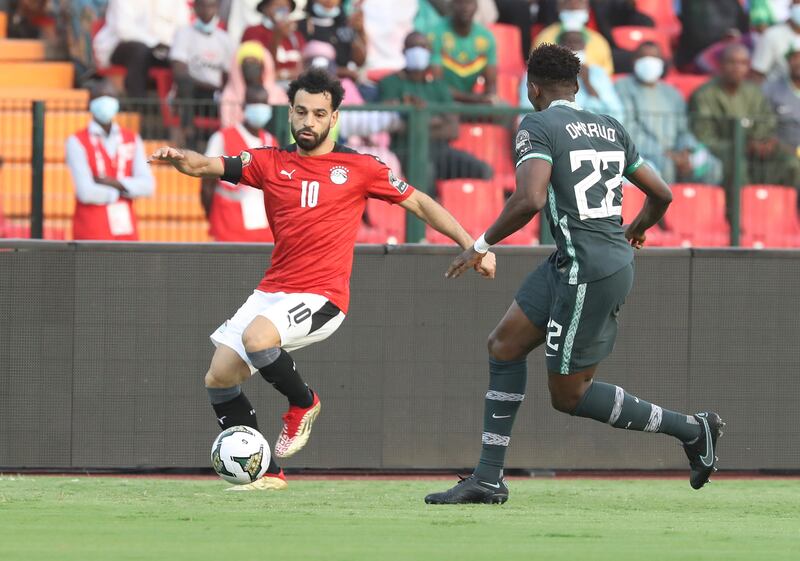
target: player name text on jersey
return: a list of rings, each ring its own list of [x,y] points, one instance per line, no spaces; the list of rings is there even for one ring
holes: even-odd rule
[[[566,125],[565,128],[567,132],[573,140],[576,139],[582,135],[589,137],[599,137],[612,142],[616,142],[617,131],[613,128],[596,123],[573,122]]]

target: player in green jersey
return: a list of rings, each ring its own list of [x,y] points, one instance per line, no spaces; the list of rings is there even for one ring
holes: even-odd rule
[[[544,344],[552,406],[559,411],[604,422],[617,428],[669,434],[682,441],[691,466],[690,485],[697,490],[703,486],[716,468],[715,446],[724,424],[713,411],[687,415],[670,411],[631,395],[615,385],[593,380],[598,364],[611,353],[617,332],[617,317],[633,282],[633,248],[641,248],[646,240],[646,231],[662,218],[672,199],[668,185],[643,161],[623,126],[613,118],[584,111],[574,101],[580,64],[571,50],[546,43],[532,52],[528,62],[528,96],[537,112],[524,117],[516,137],[516,189],[500,215],[482,237],[452,263],[447,275],[453,278],[480,262],[487,249],[523,227],[540,211],[545,211],[558,249],[525,279],[509,309],[488,339],[490,383],[486,396],[481,458],[473,474],[446,491],[428,495],[424,500],[429,504],[504,503],[509,495],[502,471],[514,419],[524,397],[527,376],[526,357],[532,350]],[[623,176],[647,195],[643,208],[626,230],[622,228],[621,208]]]

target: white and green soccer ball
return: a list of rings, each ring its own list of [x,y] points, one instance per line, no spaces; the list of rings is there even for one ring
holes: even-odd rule
[[[212,445],[212,465],[217,474],[225,480],[234,484],[249,484],[263,476],[270,463],[270,449],[268,443],[261,433],[251,427],[243,426],[235,426],[222,431],[217,437]]]

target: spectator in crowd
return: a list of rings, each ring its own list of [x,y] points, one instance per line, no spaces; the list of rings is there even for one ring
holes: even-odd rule
[[[566,31],[577,31],[586,34],[586,63],[603,68],[609,76],[614,74],[614,63],[610,44],[601,34],[587,27],[590,17],[589,0],[557,0],[559,22],[549,25],[537,35],[534,46],[538,46],[544,43],[557,43],[560,35]]]
[[[791,4],[790,17],[787,22],[770,27],[765,31],[756,45],[752,60],[752,70],[759,79],[777,79],[788,75],[788,65],[786,55],[795,41],[800,41],[800,0],[793,0]]]
[[[273,239],[265,209],[262,190],[244,185],[236,185],[213,178],[203,178],[202,183],[201,201],[210,225],[210,235],[218,242],[271,242]],[[227,155],[232,156],[238,155],[243,151],[263,146],[277,146],[275,139],[264,129],[272,117],[272,110],[266,90],[262,87],[255,86],[247,90],[243,113],[243,121],[214,133],[209,140],[205,154],[210,157]]]
[[[192,121],[195,116],[216,116],[218,112],[216,103],[227,80],[228,65],[234,53],[234,48],[226,32],[219,28],[219,19],[217,15],[218,0],[194,0],[195,23],[181,28],[176,32],[170,52],[178,107],[181,120],[181,134],[172,139],[179,145],[184,145],[194,132]]]
[[[272,57],[259,41],[248,41],[239,46],[232,64],[228,82],[222,94],[220,105],[220,111],[221,123],[223,127],[231,127],[243,121],[242,107],[246,97],[246,91],[250,88],[264,88],[272,105],[284,105],[288,103],[288,98],[285,91],[277,85],[275,78],[275,67]]]
[[[294,0],[261,0],[257,6],[257,10],[263,15],[261,24],[247,28],[242,36],[242,41],[256,40],[262,43],[272,56],[275,63],[278,81],[282,87],[288,86],[288,82],[296,78],[302,70],[302,51],[305,44],[305,39],[298,29],[297,21],[291,16],[295,8]]]
[[[723,184],[729,192],[733,186],[735,165],[740,155],[734,153],[734,122],[738,121],[745,126],[745,157],[741,164],[743,184],[752,183],[780,184],[797,186],[800,182],[800,162],[795,155],[781,147],[775,135],[775,116],[766,98],[757,85],[746,81],[750,68],[750,56],[746,47],[733,43],[722,54],[720,75],[694,92],[690,101],[691,127],[698,140],[707,146],[723,163],[724,175]],[[728,213],[730,219],[731,208],[729,204]]]
[[[451,15],[452,0],[419,0],[419,9],[414,21],[414,30],[427,34],[431,33],[441,24],[441,20]],[[473,20],[474,22],[487,27],[497,22],[498,16],[498,9],[494,0],[477,0],[477,10]]]
[[[93,40],[97,66],[102,69],[112,64],[126,66],[125,88],[128,96],[141,99],[146,96],[149,67],[154,66],[169,66],[168,58],[171,44],[177,30],[190,23],[190,11],[186,2],[171,0],[145,0],[134,2],[127,0],[110,0],[106,14],[105,24]]]
[[[95,67],[94,55],[92,45],[92,32],[95,25],[104,18],[108,0],[60,0],[60,7],[61,22],[66,46],[69,56],[75,67],[76,84],[83,84],[88,76],[94,73]]]
[[[696,71],[695,62],[696,57],[713,44],[730,38],[739,39],[748,32],[748,17],[739,0],[682,0],[679,17],[682,25],[682,29],[675,56],[675,62],[678,68],[685,71]]]
[[[497,64],[495,38],[487,28],[472,21],[478,7],[476,0],[452,0],[452,16],[442,21],[439,27],[429,35],[432,45],[432,56],[431,63],[449,86],[453,99],[463,103],[496,104],[501,102],[496,92],[497,80]],[[483,78],[483,93],[475,93],[474,90],[479,78]]]
[[[262,22],[262,14],[256,9],[261,0],[222,0],[220,7],[221,17],[226,24],[226,29],[230,37],[234,44],[239,44],[242,40],[242,35],[247,28],[258,25]]]
[[[430,63],[432,56],[431,46],[426,36],[418,32],[412,32],[406,37],[404,55],[406,62],[404,69],[381,80],[379,84],[380,101],[390,103],[400,103],[422,108],[429,103],[453,103],[453,98],[450,88],[443,80],[432,77]],[[431,117],[429,130],[432,174],[431,180],[441,180],[462,177],[489,179],[493,174],[491,167],[468,153],[451,148],[450,142],[459,136],[458,117],[452,114],[436,114]],[[393,151],[408,156],[408,137],[403,131],[393,137]],[[408,169],[407,160],[403,162],[403,169]]]
[[[94,85],[91,91],[89,109],[93,118],[89,125],[68,138],[66,144],[66,162],[70,170],[74,184],[77,202],[73,219],[73,237],[77,240],[138,240],[137,226],[132,199],[150,196],[154,193],[154,180],[144,154],[143,144],[139,135],[116,124],[114,119],[119,109],[118,93],[109,82],[103,81]]]
[[[308,0],[306,6],[307,18],[301,28],[307,41],[315,40],[330,43],[335,49],[337,72],[339,78],[348,78],[355,82],[359,80],[358,69],[365,64],[367,51],[363,12],[359,9],[355,11],[348,17],[343,8],[341,0]]]
[[[558,43],[574,51],[581,62],[581,70],[578,78],[579,90],[575,97],[575,102],[584,109],[593,113],[610,115],[623,123],[624,117],[623,107],[610,76],[605,71],[602,67],[593,65],[586,62],[584,33],[577,31],[564,32],[559,36]],[[524,72],[520,87],[520,101],[522,107],[533,108],[527,95],[527,72]]]
[[[498,12],[497,22],[517,26],[520,31],[522,54],[523,61],[527,61],[532,45],[531,31],[534,25],[546,25],[556,21],[557,16],[554,4],[551,17],[542,0],[495,0]]]
[[[668,183],[691,182],[718,184],[722,181],[722,164],[709,150],[698,141],[689,129],[686,103],[678,90],[662,81],[666,65],[658,43],[644,42],[636,51],[633,65],[634,75],[621,78],[615,84],[625,110],[625,126],[641,156],[651,164]]]
[[[786,56],[789,68],[789,75],[785,77],[780,77],[764,85],[764,93],[778,117],[778,123],[777,134],[780,142],[795,152],[797,158],[800,158],[800,39],[794,42]]]
[[[364,15],[364,23],[367,40],[367,57],[366,66],[367,70],[382,71],[394,71],[402,69],[404,65],[403,52],[404,39],[414,28],[414,19],[418,11],[419,4],[417,0],[365,0],[359,5]]]

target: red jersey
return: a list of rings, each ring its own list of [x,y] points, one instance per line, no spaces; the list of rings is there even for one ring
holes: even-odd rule
[[[395,204],[405,201],[415,190],[406,183],[395,177],[390,169],[374,156],[359,153],[337,143],[331,153],[315,156],[299,156],[294,145],[286,149],[267,147],[244,151],[240,156],[242,163],[241,177],[224,177],[225,180],[238,181],[263,190],[265,207],[275,240],[272,262],[257,290],[266,292],[311,293],[324,296],[346,314],[349,301],[349,281],[352,269],[353,251],[367,198],[376,198]]]

